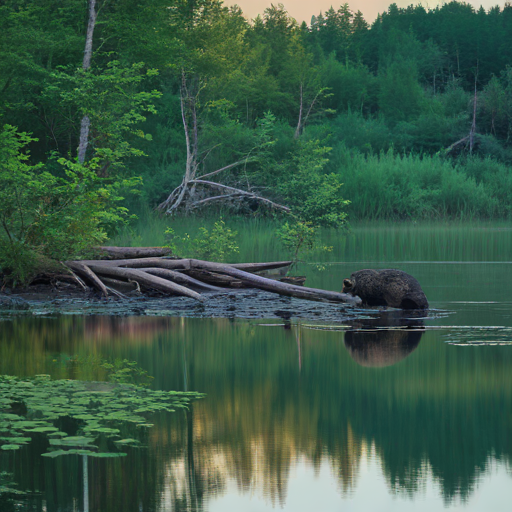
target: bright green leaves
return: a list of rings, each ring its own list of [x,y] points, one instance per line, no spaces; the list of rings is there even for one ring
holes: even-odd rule
[[[0,271],[16,283],[29,281],[36,269],[51,264],[42,262],[44,258],[63,260],[83,255],[91,246],[100,244],[107,238],[107,232],[123,221],[127,213],[126,209],[116,204],[122,200],[121,191],[134,188],[141,182],[137,179],[111,179],[99,176],[97,171],[100,163],[97,159],[84,166],[65,159],[58,159],[59,177],[50,174],[40,165],[31,166],[27,163],[28,155],[25,151],[26,146],[34,140],[25,133],[18,133],[14,127],[5,125],[0,133],[0,242]]]
[[[144,430],[153,426],[146,421],[148,416],[155,412],[171,412],[178,408],[187,407],[191,400],[203,397],[197,393],[186,393],[154,391],[130,384],[101,383],[82,381],[61,380],[51,381],[46,374],[35,378],[24,380],[7,376],[0,376],[0,450],[7,451],[16,450],[31,441],[30,435],[43,435],[49,439],[49,453],[43,454],[49,458],[67,454],[89,455],[95,457],[112,457],[126,455],[117,449],[106,449],[115,445],[119,448],[126,446],[138,447],[144,445],[138,436],[144,437]],[[77,431],[67,432],[59,430],[57,420],[64,417],[76,420],[78,427]],[[9,410],[14,406],[24,406],[24,415],[14,414]]]
[[[199,228],[199,236],[193,239],[187,234],[182,237],[178,236],[170,226],[165,232],[166,241],[173,254],[180,254],[189,257],[193,257],[220,262],[225,262],[233,255],[239,252],[239,248],[236,239],[238,233],[227,227],[224,221],[221,219],[214,223],[213,227],[210,231],[204,227]]]
[[[143,151],[132,144],[130,136],[146,139],[146,135],[140,127],[140,123],[146,121],[146,114],[156,113],[153,101],[162,95],[157,90],[147,91],[141,90],[141,83],[156,76],[159,71],[152,69],[145,69],[144,63],[137,63],[125,68],[117,61],[111,61],[102,69],[97,71],[78,69],[71,74],[56,71],[52,76],[55,82],[53,88],[47,91],[48,95],[57,95],[51,101],[58,102],[77,117],[75,124],[80,124],[81,116],[88,116],[91,123],[88,159],[96,159],[97,170],[103,175],[121,169],[126,158],[144,155]]]
[[[323,170],[328,161],[327,156],[331,149],[321,145],[319,140],[299,140],[291,160],[282,165],[282,178],[278,186],[279,191],[286,199],[286,204],[291,207],[295,215],[302,221],[308,222],[315,226],[340,227],[344,224],[346,216],[345,208],[350,202],[343,199],[341,192],[342,184],[337,174],[326,174]]]

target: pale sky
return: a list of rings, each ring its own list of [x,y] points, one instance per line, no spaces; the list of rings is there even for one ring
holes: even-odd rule
[[[317,15],[320,11],[324,12],[332,6],[336,9],[345,2],[341,0],[337,2],[333,2],[333,0],[317,0],[313,1],[299,0],[224,0],[224,5],[229,5],[238,4],[242,9],[246,17],[251,19],[263,13],[264,9],[273,4],[283,3],[289,14],[299,22],[306,21],[309,26],[312,15]],[[360,9],[366,20],[371,24],[375,19],[377,14],[386,10],[393,0],[351,0],[347,2],[350,8],[354,12]],[[505,1],[487,0],[465,0],[477,8],[481,5],[487,10],[496,5],[503,7]],[[427,7],[433,8],[438,4],[447,2],[426,1],[396,0],[395,3],[400,7],[405,7],[412,4],[416,5],[421,4]]]

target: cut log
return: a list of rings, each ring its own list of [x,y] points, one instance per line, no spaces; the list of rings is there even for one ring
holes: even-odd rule
[[[239,279],[229,276],[204,270],[193,269],[186,271],[188,275],[193,277],[198,280],[203,281],[217,285],[225,287],[240,288],[244,287],[243,282]]]
[[[99,253],[101,257],[112,260],[121,259],[145,258],[152,257],[160,257],[173,255],[169,248],[161,247],[122,247],[100,246],[93,249]]]
[[[260,289],[283,295],[309,300],[348,303],[355,304],[361,304],[361,299],[348,294],[305,287],[284,283],[259,276],[234,268],[229,265],[199,260],[190,259],[190,264],[193,269],[202,269],[229,275],[243,281],[244,283]]]
[[[102,292],[105,297],[108,297],[108,291],[105,285],[91,269],[88,265],[83,262],[79,261],[68,261],[64,264],[83,277],[90,281],[93,285],[95,287]]]
[[[169,293],[190,297],[202,302],[206,301],[204,297],[198,293],[185,287],[157,276],[153,276],[137,269],[106,266],[95,264],[90,266],[91,270],[98,274],[119,278],[136,281],[145,287],[162,291]]]
[[[158,268],[142,268],[141,270],[151,275],[161,277],[182,285],[207,291],[223,291],[223,289],[206,283],[185,274],[168,269]]]

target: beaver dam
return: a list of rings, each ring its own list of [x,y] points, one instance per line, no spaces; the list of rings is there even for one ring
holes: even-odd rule
[[[71,280],[86,290],[89,285],[95,288],[105,297],[112,295],[123,298],[123,290],[132,289],[162,292],[166,294],[190,297],[200,302],[205,302],[207,293],[224,291],[228,288],[254,288],[286,296],[309,300],[339,303],[361,304],[361,299],[350,294],[305,287],[262,276],[261,273],[276,269],[289,267],[292,261],[256,263],[226,264],[187,258],[181,259],[172,257],[166,248],[140,248],[100,247],[101,259],[69,261],[64,263],[71,274],[64,276],[51,276],[55,280],[63,277],[67,280]]]

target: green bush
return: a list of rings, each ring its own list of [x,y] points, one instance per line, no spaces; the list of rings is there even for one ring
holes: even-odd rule
[[[231,256],[239,252],[239,248],[236,240],[238,232],[232,230],[226,226],[224,221],[221,219],[215,223],[211,231],[204,227],[199,227],[199,234],[196,238],[192,238],[187,234],[181,237],[176,234],[174,230],[170,227],[166,229],[165,234],[167,243],[166,247],[170,248],[173,254],[185,257],[192,257],[219,262],[225,262]]]
[[[276,232],[277,237],[285,247],[291,253],[293,264],[297,264],[304,255],[312,251],[325,252],[330,252],[334,247],[322,245],[320,239],[319,229],[310,222],[305,222],[299,220],[291,223],[287,222],[282,225]]]
[[[344,224],[346,216],[345,209],[349,201],[342,198],[341,191],[342,183],[338,175],[324,172],[324,168],[328,161],[326,157],[331,149],[321,145],[319,140],[301,140],[298,144],[298,148],[289,161],[284,164],[281,183],[277,187],[279,192],[284,198],[288,206],[292,208],[293,214],[299,219],[317,226],[340,227]]]
[[[50,173],[41,165],[30,165],[24,149],[33,139],[25,133],[18,133],[14,127],[5,125],[0,133],[0,220],[1,226],[0,267],[3,274],[13,283],[27,283],[36,271],[38,263],[45,258],[61,261],[79,256],[89,250],[91,246],[102,243],[107,237],[107,230],[122,222],[127,210],[115,204],[123,198],[118,194],[121,188],[135,184],[135,180],[108,180],[99,178],[95,171],[95,159],[87,167],[61,158],[58,162],[64,177],[57,177]]]

